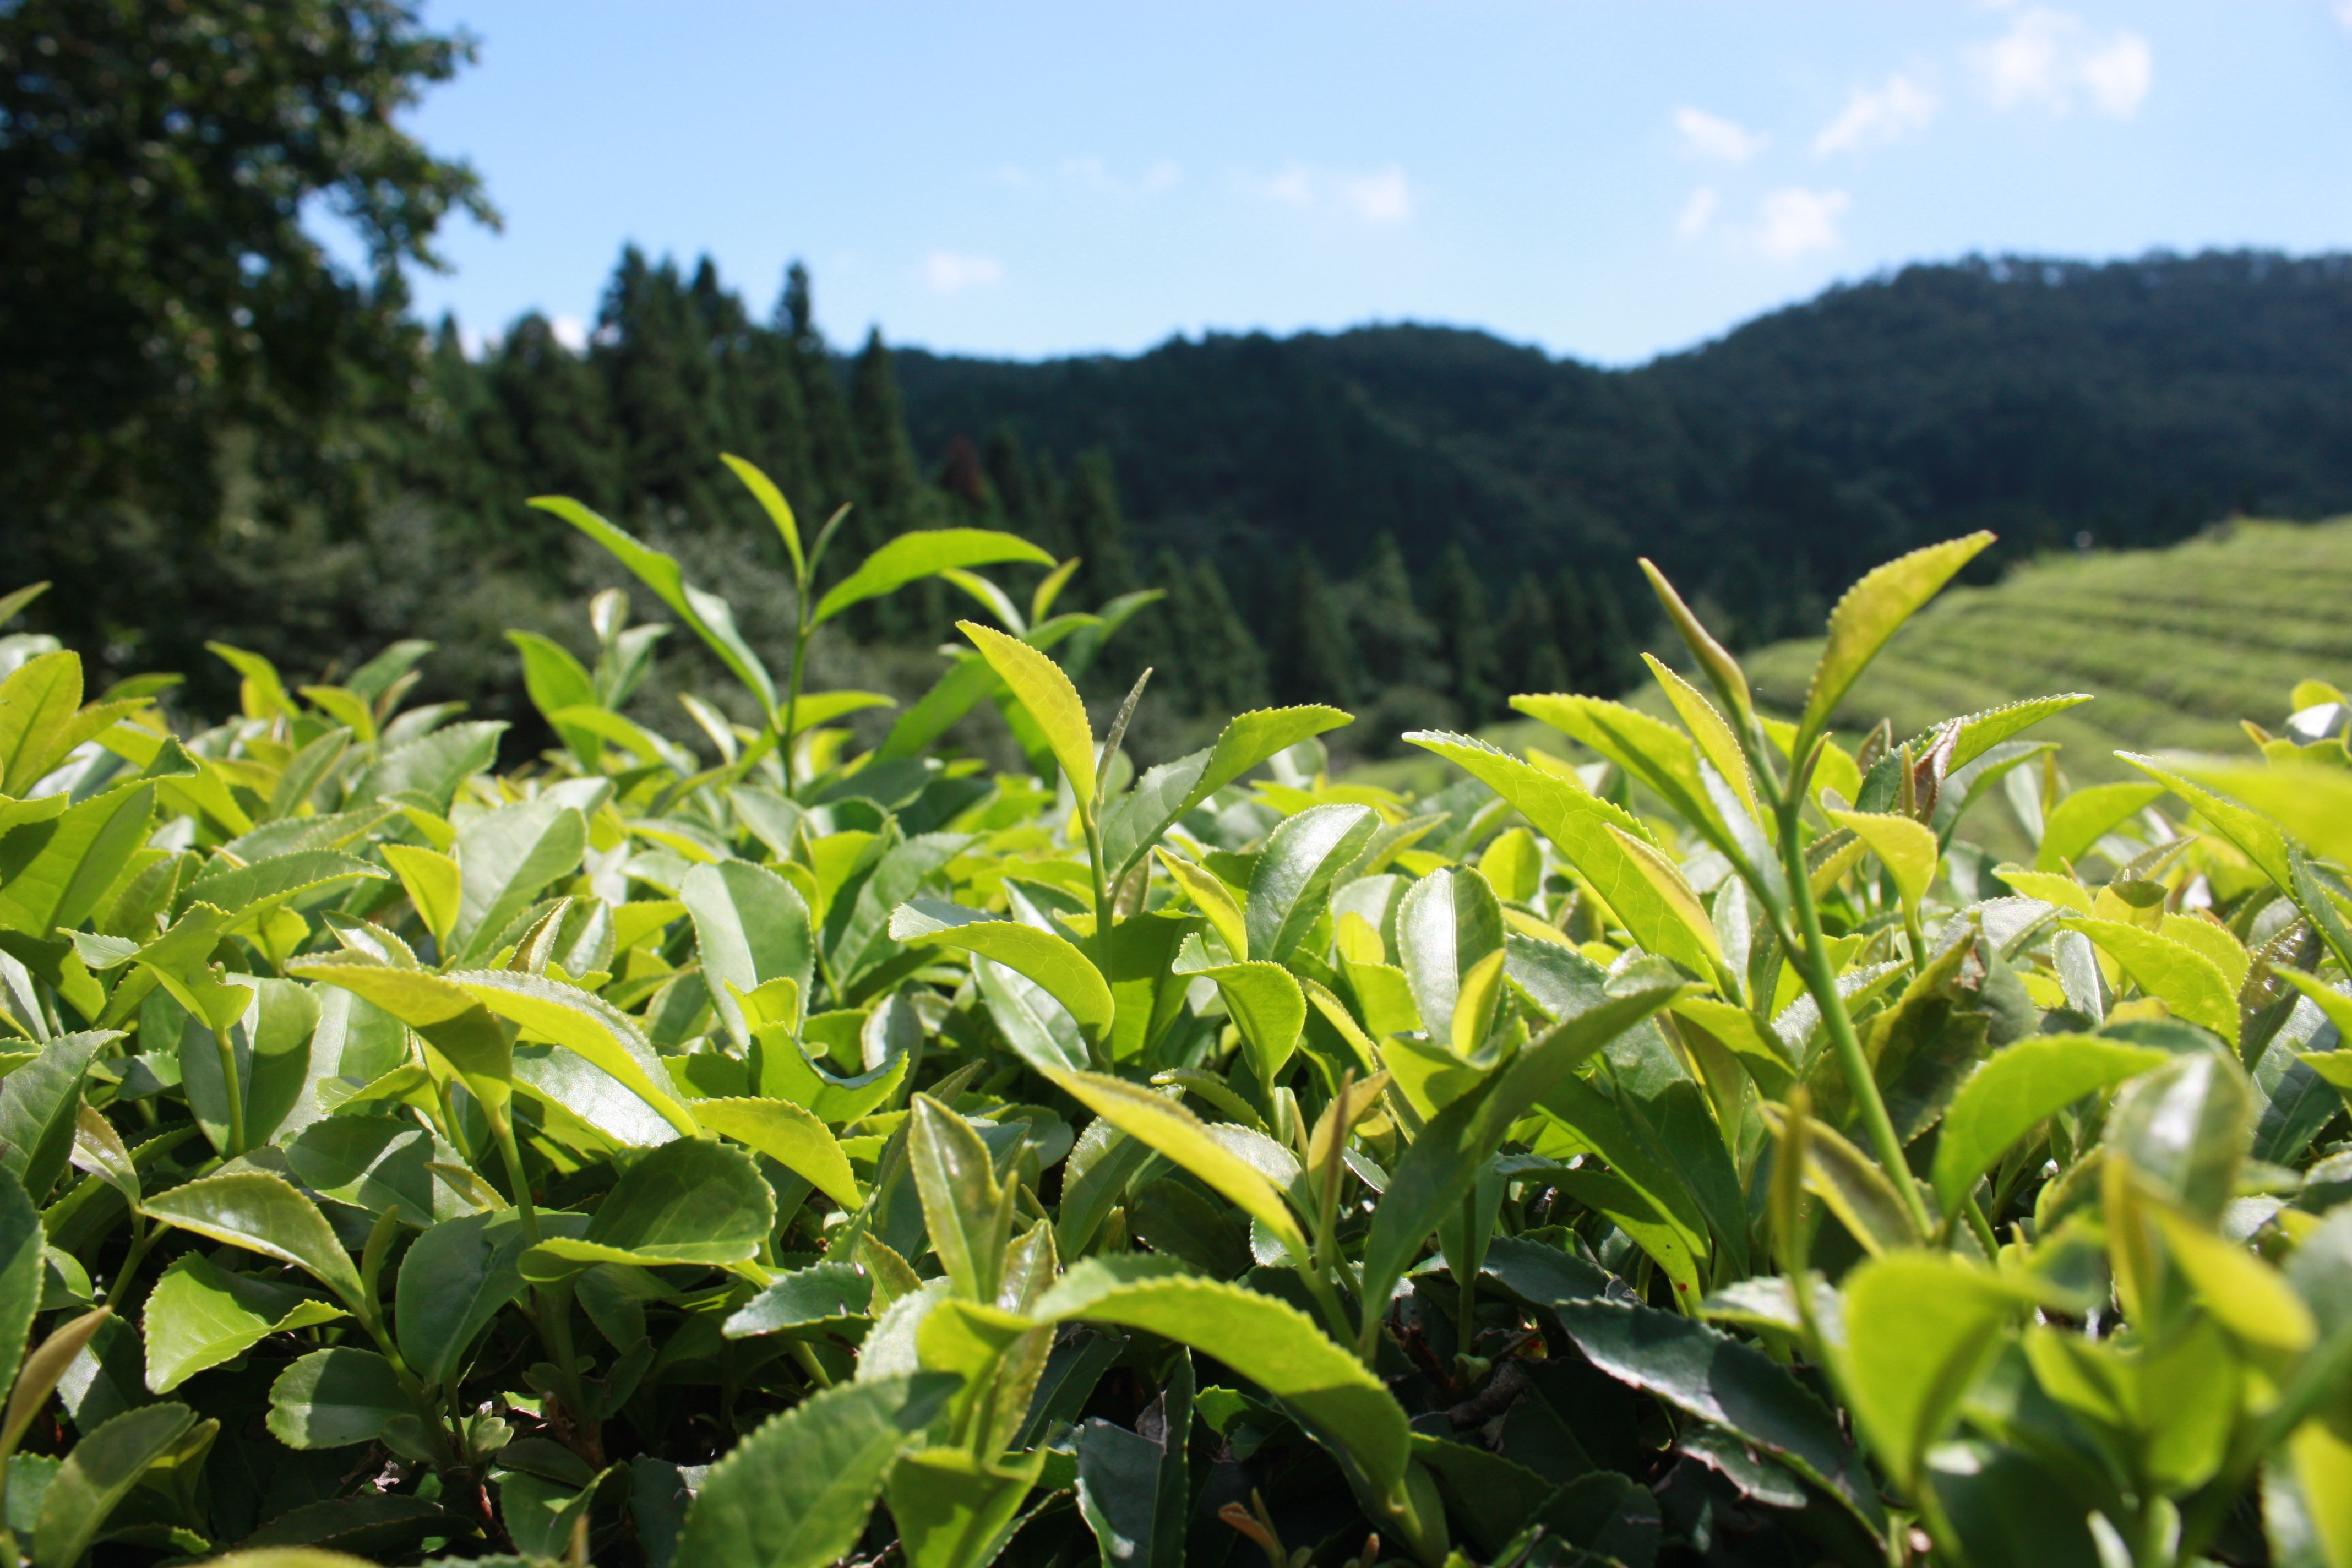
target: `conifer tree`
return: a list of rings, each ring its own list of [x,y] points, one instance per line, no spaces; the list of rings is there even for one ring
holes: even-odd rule
[[[1136,587],[1110,458],[1105,451],[1080,453],[1062,490],[1060,510],[1071,548],[1083,561],[1075,580],[1090,608]]]
[[[1375,542],[1370,561],[1342,595],[1349,605],[1350,627],[1369,681],[1377,687],[1412,687],[1441,692],[1446,684],[1439,630],[1416,605],[1403,556],[1393,536],[1383,533]]]
[[[1502,621],[1498,639],[1505,695],[1561,692],[1571,689],[1568,667],[1561,652],[1549,599],[1534,575],[1520,576]]]
[[[1036,484],[1015,429],[1009,424],[1000,423],[988,437],[982,457],[982,464],[1007,529],[1031,540],[1040,540]]]
[[[1618,596],[1603,573],[1581,577],[1572,569],[1561,573],[1555,589],[1560,644],[1575,691],[1613,697],[1639,680],[1642,668]]]
[[[1277,601],[1282,612],[1276,626],[1273,674],[1276,699],[1286,703],[1324,702],[1346,706],[1357,700],[1363,676],[1347,614],[1313,556],[1302,550],[1296,559],[1285,594]]]
[[[1221,575],[1207,557],[1190,563],[1164,549],[1154,562],[1154,584],[1169,594],[1162,605],[1150,611],[1150,661],[1155,667],[1154,687],[1176,710],[1192,715],[1221,719],[1266,703],[1267,668],[1265,653],[1235,610]]]
[[[861,504],[856,451],[848,410],[829,348],[814,320],[812,286],[804,265],[792,262],[777,311],[776,329],[789,339],[809,433],[811,503],[801,509],[819,522],[843,504]]]
[[[708,472],[724,440],[719,416],[719,380],[704,323],[671,261],[652,266],[634,245],[625,249],[602,304],[596,358],[606,384],[626,464],[628,489],[640,506],[651,507],[667,521],[714,515],[712,509],[695,505],[713,490]]]
[[[1499,672],[1498,649],[1486,592],[1459,542],[1450,544],[1440,562],[1434,590],[1434,618],[1442,639],[1441,646],[1451,674],[1451,693],[1460,706],[1465,723],[1475,724],[1493,717],[1500,703],[1496,682]]]

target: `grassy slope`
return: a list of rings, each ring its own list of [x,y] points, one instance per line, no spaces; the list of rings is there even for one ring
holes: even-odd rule
[[[2313,525],[2242,521],[2167,550],[2046,558],[2021,568],[1993,587],[1949,589],[1905,628],[1858,681],[1837,717],[1849,738],[1889,716],[1899,737],[1915,736],[1942,719],[2029,697],[2079,690],[2097,700],[2037,727],[2031,734],[2063,742],[2062,764],[2076,784],[2125,775],[2115,750],[2236,750],[2245,746],[2242,717],[2276,729],[2294,682],[2307,678],[2352,684],[2352,521],[2349,517]],[[1777,643],[1742,659],[1766,705],[1783,713],[1797,710],[1820,648],[1818,640]],[[1423,791],[1442,784],[1453,770],[1434,762],[1397,761],[1360,770],[1355,777]],[[1495,726],[1486,735],[1514,749],[1528,741],[1565,751],[1565,738],[1537,724]],[[1647,690],[1631,699],[1644,707],[1662,707]]]

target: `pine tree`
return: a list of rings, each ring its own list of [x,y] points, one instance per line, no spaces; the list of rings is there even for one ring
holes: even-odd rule
[[[1436,693],[1446,685],[1440,632],[1416,604],[1403,557],[1393,536],[1383,533],[1376,542],[1366,567],[1339,595],[1348,606],[1349,625],[1367,676],[1373,686],[1386,688],[1411,686]]]
[[[664,522],[712,515],[712,510],[697,504],[709,497],[713,459],[722,442],[718,374],[702,317],[670,260],[651,266],[633,245],[625,250],[603,301],[595,361],[604,375],[626,462],[625,486],[636,507],[652,509]]]
[[[1501,624],[1499,637],[1501,668],[1507,695],[1561,692],[1571,689],[1567,663],[1561,653],[1550,603],[1536,577],[1528,575],[1519,578]]]
[[[842,505],[861,505],[856,442],[831,352],[814,321],[812,287],[805,267],[797,260],[791,265],[777,313],[776,329],[790,341],[807,425],[810,454],[810,503],[803,510],[819,522]]]
[[[1323,702],[1345,707],[1356,701],[1364,677],[1346,611],[1311,554],[1301,550],[1290,573],[1287,592],[1280,598],[1271,675],[1277,700],[1289,703]]]
[[[1060,511],[1071,547],[1083,560],[1072,584],[1080,588],[1087,606],[1091,609],[1137,586],[1127,546],[1113,468],[1108,453],[1098,450],[1080,454],[1061,490]]]
[[[1486,592],[1458,541],[1450,544],[1441,560],[1434,590],[1434,616],[1442,640],[1441,646],[1452,677],[1451,692],[1468,724],[1481,723],[1495,714],[1501,703],[1496,682],[1499,672],[1499,654]]]
[[[1562,574],[1559,594],[1564,628],[1561,640],[1577,691],[1613,697],[1638,682],[1644,671],[1619,597],[1605,574],[1597,573],[1580,582],[1572,572]],[[1566,612],[1571,604],[1575,606],[1577,632],[1573,642],[1565,629],[1569,623]]]
[[[1016,432],[1010,424],[999,424],[988,437],[982,457],[982,465],[995,497],[1006,529],[1034,541],[1040,539],[1037,486]]]

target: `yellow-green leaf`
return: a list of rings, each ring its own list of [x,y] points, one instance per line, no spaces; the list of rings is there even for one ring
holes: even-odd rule
[[[462,895],[462,875],[456,859],[426,847],[388,842],[381,847],[384,858],[400,879],[420,918],[444,950],[457,923]]]
[[[844,1152],[825,1124],[806,1109],[775,1099],[718,1099],[695,1101],[694,1117],[710,1131],[731,1138],[808,1180],[845,1209],[855,1211],[865,1200]]]
[[[1830,616],[1826,644],[1809,687],[1793,754],[1801,758],[1815,736],[1827,728],[1837,706],[1860,674],[1895,633],[1969,560],[1994,541],[1992,533],[1981,531],[1910,552],[1869,572],[1843,595]]]
[[[2210,1029],[2234,1046],[2239,1038],[2240,1013],[2235,991],[2219,967],[2202,953],[2166,935],[2116,921],[2068,918],[2058,922],[2065,928],[2080,931],[2112,956],[2145,992],[2161,1000],[2175,1016]]]
[[[1874,852],[1894,879],[1906,910],[1915,914],[1935,878],[1940,859],[1940,849],[1936,834],[1924,825],[1901,815],[1832,810],[1826,814],[1832,821],[1851,830]]]
[[[1097,793],[1097,777],[1093,739],[1082,700],[1066,674],[1045,654],[1016,638],[971,621],[957,622],[1045,734],[1049,749],[1064,772],[1081,807],[1090,809]]]

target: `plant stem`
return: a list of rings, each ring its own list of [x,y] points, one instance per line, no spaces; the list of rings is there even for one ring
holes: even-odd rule
[[[1101,832],[1093,809],[1081,808],[1092,882],[1095,917],[1094,946],[1096,964],[1108,985],[1113,979],[1110,938],[1113,918],[1113,906],[1108,883]]]
[[[794,784],[793,749],[797,729],[797,700],[802,687],[806,650],[813,630],[807,620],[807,585],[804,581],[796,590],[797,611],[793,649],[789,671],[787,697],[783,710],[780,753],[787,796]]]
[[[110,1287],[102,1303],[110,1308],[119,1305],[138,1268],[161,1235],[163,1227],[156,1226],[142,1226],[135,1213],[131,1218],[133,1240],[116,1278]]]
[[[247,1131],[243,1091],[238,1074],[235,1048],[227,1029],[216,1026],[214,1032],[223,1074],[228,1117],[228,1157],[235,1158],[247,1150]]]
[[[1931,1234],[1933,1227],[1875,1080],[1836,984],[1799,835],[1799,811],[1802,797],[1801,785],[1793,785],[1780,804],[1780,843],[1805,977],[1878,1160],[1904,1200],[1920,1236]]]
[[[1456,1348],[1457,1356],[1475,1355],[1476,1287],[1477,1270],[1465,1267],[1457,1285],[1458,1290]],[[1467,1255],[1474,1247],[1477,1222],[1476,1188],[1475,1183],[1464,1198],[1462,1206],[1464,1261],[1467,1265]]]
[[[503,1107],[493,1120],[493,1131],[513,1192],[513,1197],[527,1240],[532,1246],[538,1245],[541,1237],[526,1173],[513,1131],[510,1114]]]

